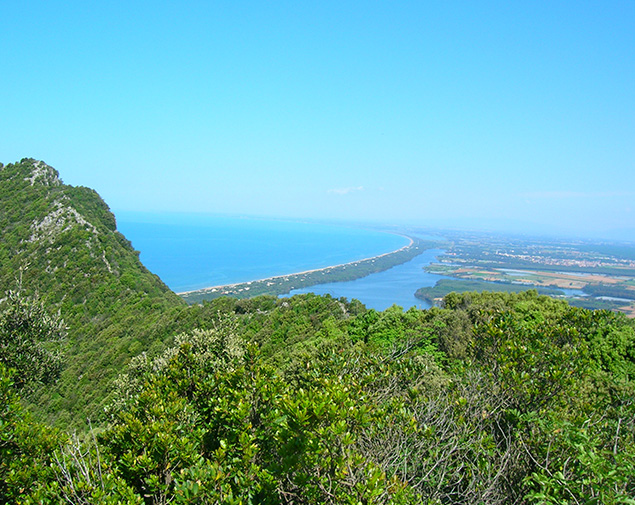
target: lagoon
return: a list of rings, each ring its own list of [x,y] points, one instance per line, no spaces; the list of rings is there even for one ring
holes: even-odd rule
[[[359,299],[366,307],[381,311],[395,304],[400,306],[405,310],[414,307],[421,309],[427,309],[431,306],[428,302],[415,298],[414,294],[418,288],[436,285],[434,284],[445,276],[426,273],[423,269],[445,251],[437,249],[430,249],[408,262],[394,267],[388,270],[367,276],[353,281],[324,284],[291,291],[290,295],[312,292],[319,295],[328,294],[336,298],[344,297],[348,299]]]

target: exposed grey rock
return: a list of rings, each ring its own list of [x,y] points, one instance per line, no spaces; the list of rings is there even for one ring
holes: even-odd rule
[[[37,183],[48,186],[57,186],[61,185],[61,181],[59,178],[58,172],[52,167],[41,161],[35,161],[33,164],[33,171],[31,176],[24,179],[25,181],[29,181],[32,187],[37,181]]]

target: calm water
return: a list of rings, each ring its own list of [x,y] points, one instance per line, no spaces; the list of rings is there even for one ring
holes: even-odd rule
[[[414,297],[416,290],[422,287],[433,286],[442,276],[424,272],[423,267],[434,261],[444,251],[435,249],[426,251],[409,262],[392,268],[385,271],[352,281],[319,285],[292,291],[290,295],[311,292],[318,294],[329,294],[335,298],[345,297],[350,300],[354,298],[359,300],[369,308],[384,310],[394,304],[401,306],[405,310],[411,307],[424,308],[429,308],[430,304]]]
[[[141,253],[139,257],[147,268],[158,275],[172,290],[179,292],[213,286],[259,279],[349,262],[389,252],[409,244],[405,237],[366,229],[312,223],[193,215],[118,213],[118,228]]]

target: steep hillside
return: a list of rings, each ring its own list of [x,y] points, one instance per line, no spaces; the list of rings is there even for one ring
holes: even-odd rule
[[[0,174],[0,292],[15,288],[21,276],[23,289],[28,295],[37,294],[48,307],[59,309],[69,329],[65,352],[66,368],[56,389],[37,392],[35,396],[36,407],[56,418],[62,426],[84,421],[86,416],[98,416],[105,396],[108,380],[119,372],[124,362],[141,351],[163,348],[163,339],[171,333],[156,327],[163,318],[180,311],[184,304],[162,281],[143,266],[129,241],[116,230],[116,220],[106,204],[94,190],[62,184],[57,171],[42,161],[23,159],[18,163],[1,166]]]

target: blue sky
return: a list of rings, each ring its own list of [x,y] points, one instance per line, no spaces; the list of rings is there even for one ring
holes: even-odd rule
[[[376,221],[540,233],[635,239],[635,1],[428,2],[348,1],[297,2],[35,1],[3,0],[0,4],[0,162],[8,163],[27,157],[42,159],[59,170],[65,183],[94,187],[115,211],[171,211]]]

